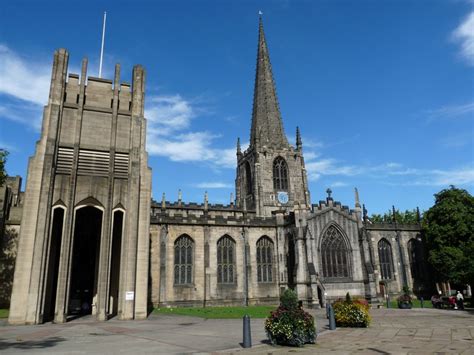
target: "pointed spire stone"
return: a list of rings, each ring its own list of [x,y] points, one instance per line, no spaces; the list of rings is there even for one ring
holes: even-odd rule
[[[259,34],[256,73],[254,93],[251,134],[250,142],[251,146],[259,148],[259,145],[271,147],[286,148],[290,145],[284,132],[272,71],[267,45],[264,33],[262,17],[260,15],[259,22]]]
[[[299,128],[297,125],[296,130],[296,146],[298,150],[301,150],[302,146],[302,142]]]
[[[359,208],[361,207],[359,197],[358,189],[356,188],[354,188],[355,198],[355,207],[359,207]]]
[[[242,155],[241,149],[240,138],[239,136],[237,139],[237,154],[238,156]]]

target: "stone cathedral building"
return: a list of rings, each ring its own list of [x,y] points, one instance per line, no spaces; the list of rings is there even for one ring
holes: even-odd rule
[[[91,313],[101,321],[117,315],[121,319],[144,319],[151,306],[189,306],[276,303],[281,292],[290,286],[307,307],[321,307],[327,300],[344,297],[346,292],[375,302],[387,293],[399,293],[404,285],[416,289],[423,274],[419,225],[371,224],[355,190],[355,204],[351,209],[334,200],[329,189],[327,198],[317,204],[311,203],[301,137],[297,128],[295,146],[288,142],[283,126],[262,22],[260,19],[255,83],[249,147],[243,152],[237,142],[236,158],[235,201],[229,205],[209,204],[206,196],[203,203],[185,203],[180,196],[177,202],[151,201],[151,171],[148,167],[145,147],[146,123],[144,116],[145,92],[145,70],[140,66],[134,66],[131,84],[120,81],[120,66],[116,65],[114,81],[87,76],[87,60],[83,61],[81,75],[68,74],[68,53],[63,48],[55,53],[49,100],[45,107],[41,137],[29,164],[9,318],[10,323],[40,323],[50,320],[63,323],[78,312]]]

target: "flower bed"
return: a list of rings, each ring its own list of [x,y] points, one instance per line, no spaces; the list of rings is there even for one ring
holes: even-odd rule
[[[270,316],[265,320],[265,329],[269,339],[272,344],[296,346],[300,347],[307,343],[315,343],[316,331],[313,317],[302,309],[297,307],[297,297],[295,292],[291,290],[286,290],[281,297],[281,304],[276,310],[271,312]]]
[[[333,307],[335,316],[336,326],[341,327],[368,327],[370,323],[371,319],[369,312],[369,306],[367,300],[356,300],[352,301],[350,297],[344,301],[338,301],[334,303]]]

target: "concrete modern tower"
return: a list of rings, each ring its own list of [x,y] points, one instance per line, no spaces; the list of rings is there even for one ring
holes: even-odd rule
[[[49,98],[44,110],[41,137],[37,143],[35,155],[30,159],[9,319],[14,324],[35,324],[50,320],[65,322],[68,316],[77,312],[92,313],[100,321],[116,315],[123,319],[145,318],[147,314],[150,200],[151,196],[151,171],[148,167],[145,146],[144,90],[145,72],[141,66],[134,66],[132,85],[120,81],[120,66],[116,65],[114,81],[87,76],[87,60],[83,59],[81,75],[68,74],[68,51],[61,49],[55,52]]]
[[[296,149],[290,145],[285,134],[277,97],[272,71],[268,49],[264,33],[262,18],[260,16],[256,72],[250,140],[250,146],[245,152],[241,152],[239,142],[237,149],[236,198],[238,207],[255,210],[258,216],[270,216],[273,210],[293,210],[295,206],[309,207],[310,201],[300,135],[298,129]]]

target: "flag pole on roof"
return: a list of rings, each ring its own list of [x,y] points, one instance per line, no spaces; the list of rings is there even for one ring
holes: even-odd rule
[[[103,59],[104,45],[105,37],[106,19],[106,12],[104,12],[103,22],[102,37],[101,46],[100,57],[99,68],[99,72],[98,77],[101,78],[102,76],[102,69]]]

